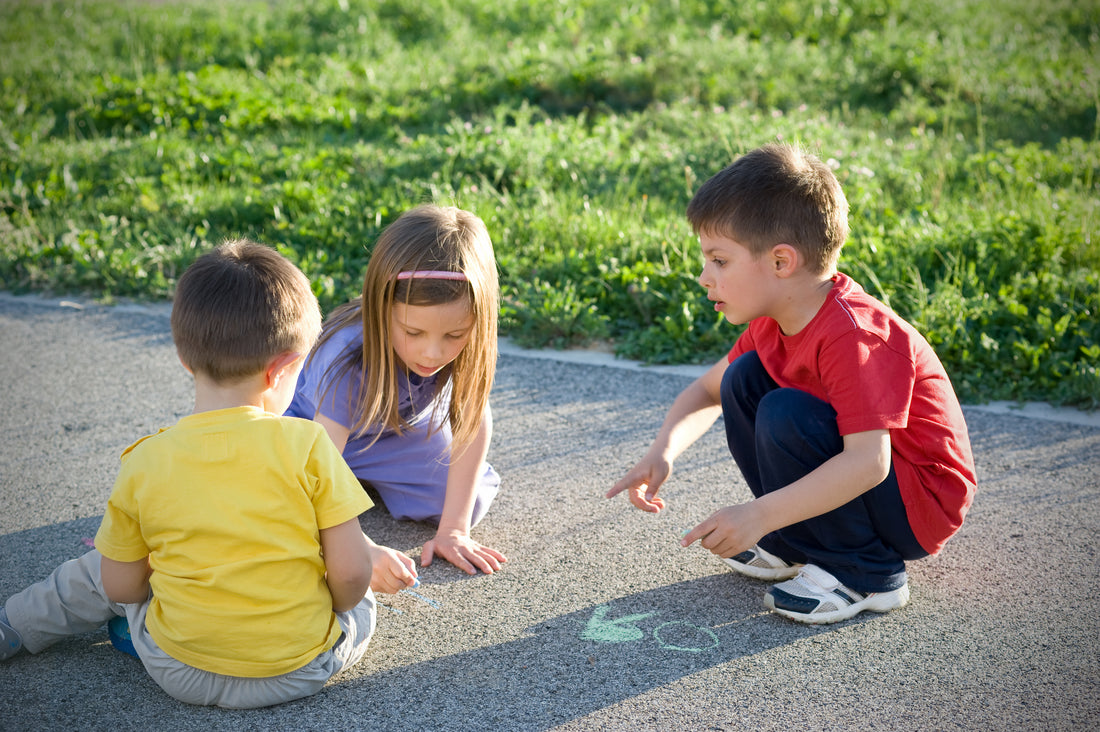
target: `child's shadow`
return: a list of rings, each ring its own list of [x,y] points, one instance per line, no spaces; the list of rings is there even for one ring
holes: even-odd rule
[[[798,625],[760,610],[760,585],[730,581],[730,575],[723,573],[626,596],[549,619],[526,629],[527,636],[449,655],[443,648],[438,657],[333,683],[326,690],[326,704],[345,705],[367,715],[379,729],[544,730],[579,718],[616,703],[674,683],[697,672],[823,632],[827,628]]]
[[[233,712],[180,704],[157,690],[136,661],[110,648],[104,629],[63,641],[39,658],[22,655],[0,665],[0,682],[14,698],[33,700],[39,712],[77,728],[101,721],[102,708],[127,704],[135,719],[155,718],[212,729],[268,728],[339,728],[463,730],[545,730],[659,688],[672,686],[696,673],[828,631],[828,627],[801,626],[762,611],[759,597],[765,585],[724,572],[615,598],[546,619],[531,626],[507,622],[511,612],[529,618],[536,593],[524,598],[523,583],[494,600],[492,617],[483,618],[453,610],[450,605],[430,606],[417,598],[403,598],[404,615],[379,608],[379,622],[394,625],[358,666],[339,676],[319,694],[272,709]],[[101,518],[91,517],[0,536],[0,596],[6,597],[45,575],[60,562],[85,552]],[[404,549],[420,544],[435,532],[429,525],[395,521],[379,510],[361,522],[375,540]],[[423,661],[398,662],[376,671],[370,667],[388,653],[401,655],[408,649]],[[468,579],[456,569],[432,577],[432,584]],[[65,688],[63,696],[42,690]],[[268,725],[275,714],[280,723]]]

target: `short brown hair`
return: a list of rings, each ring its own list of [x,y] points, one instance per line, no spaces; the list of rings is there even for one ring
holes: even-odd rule
[[[833,269],[848,234],[848,203],[839,183],[831,169],[815,156],[791,145],[771,143],[745,154],[703,184],[688,205],[687,216],[695,231],[726,236],[749,248],[758,257],[776,244],[787,243],[797,249],[815,275]]]
[[[181,361],[194,372],[200,372],[218,382],[231,382],[263,371],[274,357],[287,352],[307,353],[318,335],[321,321],[318,304],[306,277],[294,264],[273,249],[246,239],[226,242],[198,258],[180,277],[176,289],[171,316],[173,338]]]

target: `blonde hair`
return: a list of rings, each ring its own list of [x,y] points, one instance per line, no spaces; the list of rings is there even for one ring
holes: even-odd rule
[[[423,205],[405,212],[382,232],[373,249],[365,275],[361,297],[336,309],[328,319],[317,348],[343,328],[358,323],[363,331],[362,349],[352,349],[329,366],[329,384],[321,398],[328,398],[332,384],[354,373],[359,377],[359,392],[351,412],[358,417],[350,432],[362,433],[375,424],[402,434],[411,427],[399,411],[398,364],[390,330],[392,305],[397,301],[416,306],[443,305],[467,298],[474,322],[469,341],[453,362],[442,370],[436,384],[436,398],[450,386],[451,393],[446,415],[458,453],[471,444],[480,427],[494,379],[497,356],[497,326],[499,306],[499,284],[492,243],[484,223],[476,215],[458,208]],[[463,280],[422,277],[398,279],[399,273],[417,271],[451,272],[464,274]],[[368,447],[381,436],[379,429]]]
[[[716,234],[728,237],[747,247],[757,257],[780,243],[788,243],[800,252],[812,274],[824,274],[834,268],[848,233],[848,202],[835,175],[819,158],[792,145],[771,143],[745,154],[703,184],[689,203],[686,214],[696,233]]]
[[[198,258],[182,275],[177,284],[171,315],[172,334],[181,361],[193,372],[200,372],[217,382],[232,382],[262,372],[274,357],[287,352],[307,353],[321,331],[321,317],[317,301],[304,274],[292,263],[273,249],[246,239],[236,239],[222,244]]]

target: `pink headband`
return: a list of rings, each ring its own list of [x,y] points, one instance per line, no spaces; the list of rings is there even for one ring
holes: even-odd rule
[[[404,271],[397,274],[396,280],[406,280],[416,278],[464,281],[468,279],[465,273],[461,272],[429,270],[420,270],[416,271]]]

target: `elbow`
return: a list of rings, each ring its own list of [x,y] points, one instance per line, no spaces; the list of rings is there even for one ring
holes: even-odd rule
[[[334,612],[345,612],[351,610],[362,601],[369,589],[369,581],[365,584],[358,584],[337,589],[330,586],[330,594],[332,598],[332,608]]]
[[[859,451],[862,456],[860,473],[866,476],[866,484],[873,487],[881,484],[889,477],[892,465],[892,450],[888,432],[883,431],[880,438],[875,440],[870,444],[862,445]]]
[[[335,612],[342,612],[350,610],[356,606],[365,596],[370,587],[372,576],[369,560],[364,567],[343,575],[337,579],[329,575],[327,581],[332,599],[332,607]]]
[[[890,434],[887,429],[861,432],[844,436],[843,465],[841,469],[847,473],[851,480],[859,481],[867,490],[879,485],[887,479],[891,469],[892,453]]]
[[[128,604],[141,603],[148,599],[149,595],[149,586],[147,581],[142,586],[124,585],[104,581],[103,584],[104,593],[110,601],[116,604]]]
[[[144,602],[148,597],[148,593],[138,593],[106,593],[109,600],[114,603],[119,604],[136,604]]]
[[[118,562],[102,556],[100,562],[100,582],[105,596],[112,602],[118,604],[131,604],[145,602],[149,597],[151,572],[147,558],[133,562]]]
[[[891,470],[891,454],[888,449],[884,454],[880,454],[878,459],[875,464],[874,469],[874,480],[872,485],[876,486],[882,483],[889,477]]]

